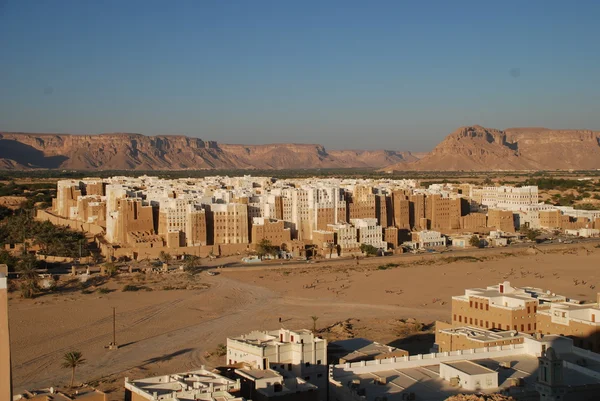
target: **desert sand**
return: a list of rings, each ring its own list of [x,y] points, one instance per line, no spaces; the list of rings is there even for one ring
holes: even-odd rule
[[[216,277],[201,273],[192,277],[184,272],[161,275],[123,274],[101,286],[114,291],[105,294],[74,291],[45,295],[32,300],[22,299],[17,292],[11,293],[9,304],[14,386],[17,392],[23,389],[66,384],[70,373],[60,367],[62,355],[69,350],[82,351],[87,363],[77,370],[76,381],[93,383],[111,391],[110,399],[122,399],[122,382],[124,377],[136,378],[196,368],[203,364],[212,367],[225,363],[214,352],[218,344],[226,342],[226,338],[257,329],[296,328],[312,328],[312,315],[318,316],[317,327],[322,329],[348,319],[344,325],[335,325],[331,331],[322,331],[325,337],[333,339],[349,336],[363,337],[403,347],[402,338],[407,335],[405,319],[416,319],[427,327],[432,321],[450,319],[450,296],[462,294],[465,288],[491,285],[507,280],[518,286],[536,286],[580,300],[595,300],[600,278],[600,249],[594,243],[545,247],[537,251],[525,248],[492,252],[452,253],[422,256],[372,258],[355,261],[321,262],[317,264],[295,263],[286,265],[274,264],[270,267],[223,268]],[[112,339],[112,306],[117,308],[117,341],[122,348],[112,351],[104,348]],[[126,282],[150,287],[154,291],[121,292]],[[189,289],[165,290],[169,286]]]

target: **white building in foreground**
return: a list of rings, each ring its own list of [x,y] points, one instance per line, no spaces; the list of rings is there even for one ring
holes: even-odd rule
[[[286,376],[292,375],[303,379],[319,388],[319,399],[324,401],[326,397],[327,381],[327,341],[314,335],[310,330],[300,330],[294,331],[285,329],[270,331],[254,331],[248,334],[233,338],[227,338],[227,361],[229,365],[245,362],[255,369],[272,369]]]
[[[333,365],[329,368],[329,399],[343,401],[413,400],[442,401],[453,395],[468,393],[501,393],[512,396],[516,400],[562,401],[566,400],[589,401],[596,400],[600,390],[600,355],[574,346],[571,338],[549,335],[540,339],[525,338],[523,343],[466,350],[416,355]],[[549,366],[548,361],[560,361]]]
[[[159,376],[131,381],[127,378],[125,378],[126,399],[133,401],[212,401],[216,400],[225,401],[246,401],[239,395],[240,389],[240,380],[235,381],[224,377],[215,373],[208,371],[201,367],[201,369],[183,373]]]

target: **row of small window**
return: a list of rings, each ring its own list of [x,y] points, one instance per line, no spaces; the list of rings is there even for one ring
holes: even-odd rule
[[[484,327],[484,321],[476,318],[467,318],[465,315],[464,319],[464,323],[482,327]],[[502,326],[499,322],[496,326],[496,323],[492,322],[490,327],[493,329],[502,329]],[[457,315],[455,313],[453,317],[455,322],[458,321],[459,323],[463,323],[463,316],[459,315],[457,321]],[[532,330],[532,324],[528,322],[527,326],[527,330],[530,331]],[[525,332],[525,324],[520,325],[521,332]],[[489,321],[485,321],[485,328],[490,328]],[[537,325],[535,322],[533,325],[533,330],[537,330]],[[513,325],[513,330],[518,330],[518,325]],[[506,324],[506,330],[510,330],[510,325]]]

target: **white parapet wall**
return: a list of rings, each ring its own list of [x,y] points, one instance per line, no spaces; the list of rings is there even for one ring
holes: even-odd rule
[[[335,379],[346,376],[373,373],[384,370],[405,369],[438,364],[442,362],[447,362],[459,360],[472,360],[520,355],[529,352],[524,344],[511,344],[509,345],[448,352],[426,354],[422,354],[400,357],[395,357],[370,361],[365,361],[335,365],[330,365],[330,378]]]

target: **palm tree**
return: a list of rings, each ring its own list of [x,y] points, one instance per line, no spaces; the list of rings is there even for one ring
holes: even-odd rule
[[[313,321],[313,332],[316,332],[316,323],[319,318],[318,316],[313,316],[315,315],[311,316],[311,318]]]
[[[62,367],[66,369],[71,368],[71,379],[70,386],[72,389],[74,383],[75,369],[79,366],[85,364],[86,360],[83,357],[81,351],[73,351],[66,353],[63,357]]]
[[[17,270],[24,281],[21,286],[22,294],[23,298],[32,298],[34,295],[37,288],[38,277],[37,268],[37,260],[33,255],[27,254],[20,260],[17,266]]]

